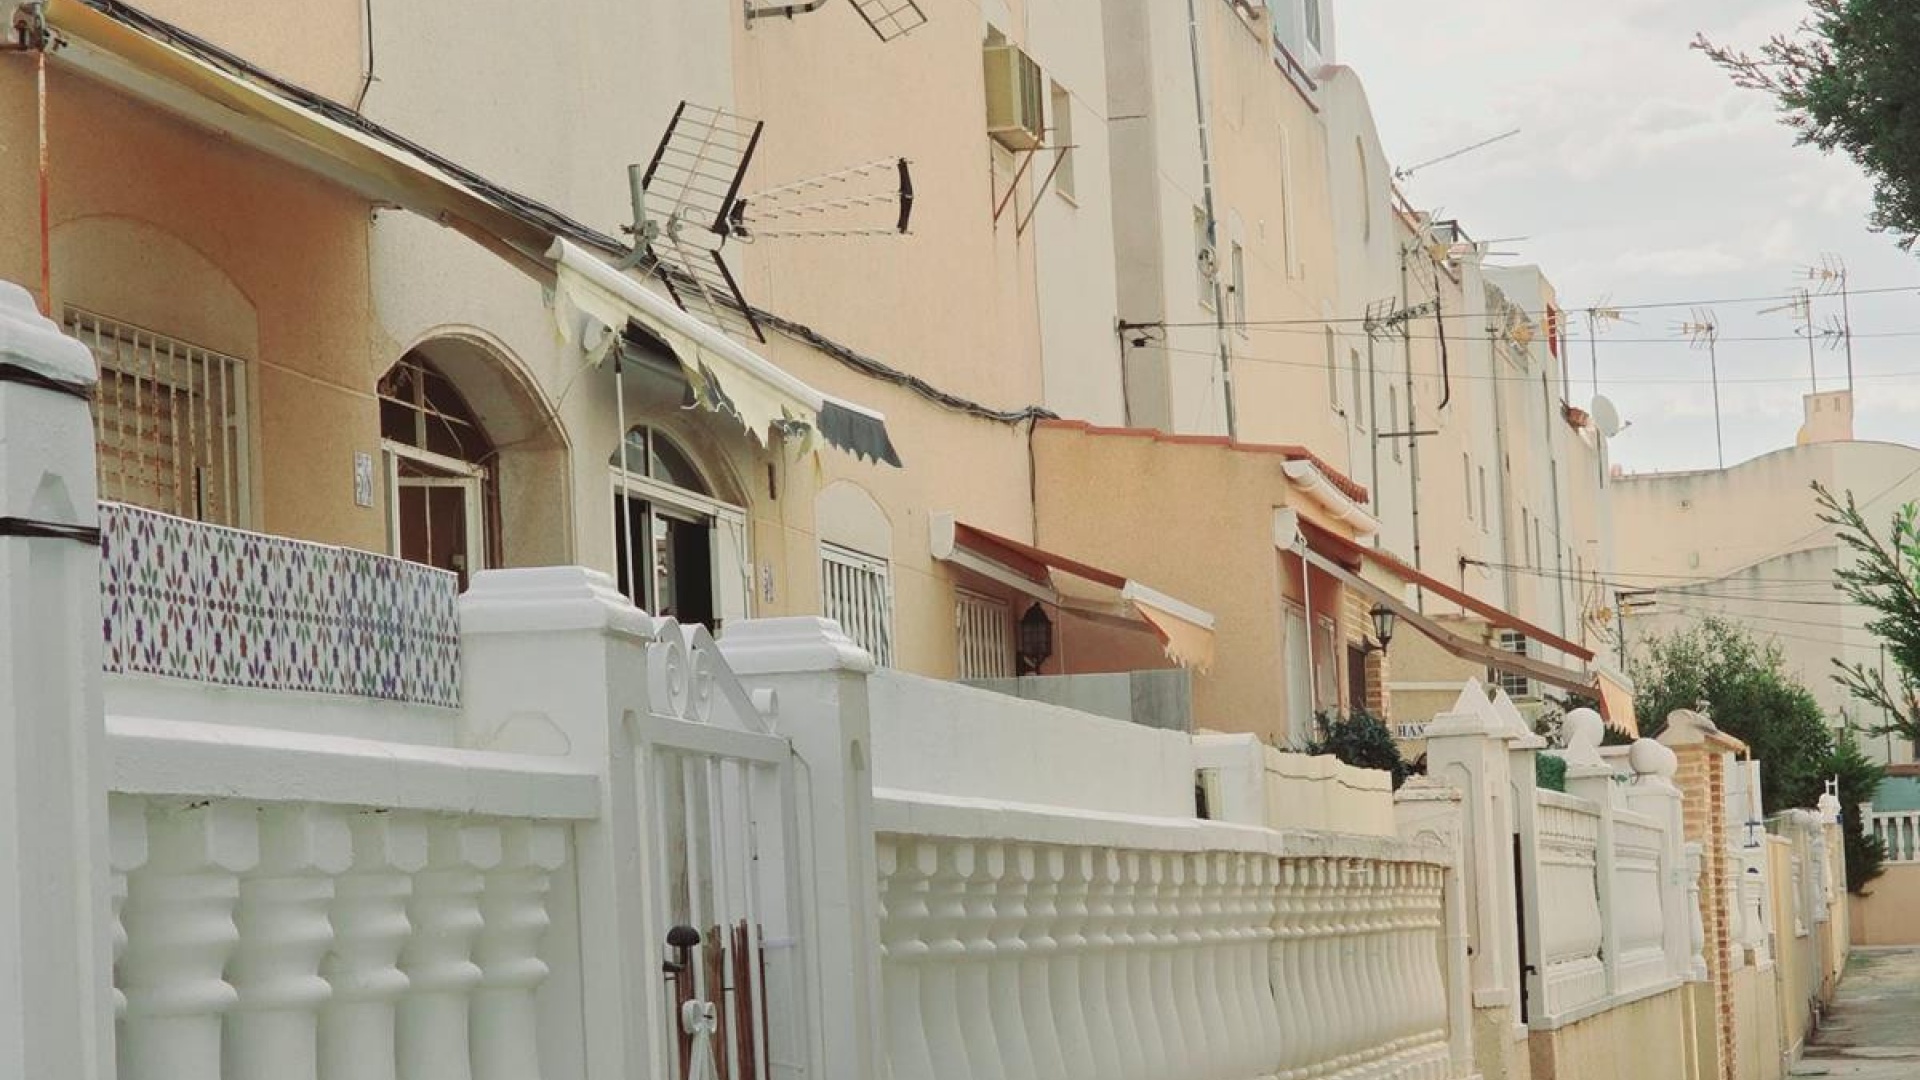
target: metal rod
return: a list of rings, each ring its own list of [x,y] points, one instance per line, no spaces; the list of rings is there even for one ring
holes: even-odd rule
[[[1725,469],[1724,448],[1722,432],[1722,421],[1717,368],[1717,334],[1710,333],[1708,337],[1708,346],[1713,396],[1716,434],[1716,445],[1719,468]]]
[[[46,50],[43,44],[36,53],[37,159],[38,163],[41,297],[43,315],[52,318],[53,314],[51,295],[50,208],[50,162],[48,128],[48,102],[46,64]]]
[[[1845,347],[1848,392],[1851,394],[1854,388],[1854,375],[1848,278],[1847,272],[1844,267],[1839,271],[1840,293],[1843,307],[1842,328]]]
[[[1230,439],[1237,436],[1237,420],[1232,381],[1231,343],[1226,324],[1224,294],[1219,281],[1218,253],[1219,249],[1210,146],[1210,133],[1202,75],[1199,19],[1195,0],[1187,0],[1188,29],[1205,213],[1208,245],[1215,251],[1214,300],[1226,434]]]
[[[645,596],[635,572],[630,503],[631,496],[624,482],[620,488],[618,508],[622,550],[621,554],[632,599],[637,607]],[[617,340],[612,346],[616,395],[616,419],[618,430],[619,463],[622,476],[629,475],[627,456],[628,450],[628,432],[624,404],[624,378],[620,344]],[[619,333],[610,327],[608,333]]]

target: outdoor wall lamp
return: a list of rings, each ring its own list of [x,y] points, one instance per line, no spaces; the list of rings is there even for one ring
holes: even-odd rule
[[[1019,675],[1038,674],[1045,661],[1052,655],[1054,646],[1053,625],[1040,604],[1035,602],[1022,617],[1017,628],[1017,656],[1020,662]]]
[[[1385,652],[1389,647],[1396,628],[1397,615],[1394,610],[1383,604],[1376,604],[1369,612],[1373,625],[1375,642],[1368,645],[1366,651],[1370,652],[1375,651]]]

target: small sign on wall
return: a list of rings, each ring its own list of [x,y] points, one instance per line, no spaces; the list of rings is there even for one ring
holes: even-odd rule
[[[353,479],[355,504],[360,507],[368,508],[373,506],[374,476],[373,459],[370,454],[363,452],[355,452],[353,459]]]

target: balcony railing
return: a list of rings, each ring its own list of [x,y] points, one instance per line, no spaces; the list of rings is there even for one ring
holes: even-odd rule
[[[455,574],[366,552],[214,526],[124,504],[100,504],[102,541],[101,596],[106,671],[152,675],[241,687],[354,696],[444,707],[459,706],[461,678]]]

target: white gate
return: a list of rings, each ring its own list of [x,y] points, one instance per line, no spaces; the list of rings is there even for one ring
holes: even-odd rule
[[[792,747],[732,675],[706,628],[663,619],[648,654],[651,700],[637,731],[641,788],[653,860],[649,875],[653,883],[670,1031],[676,1033],[660,1049],[658,1075],[673,1080],[799,1080],[806,1077],[818,1004],[809,992],[803,805],[797,797]]]

